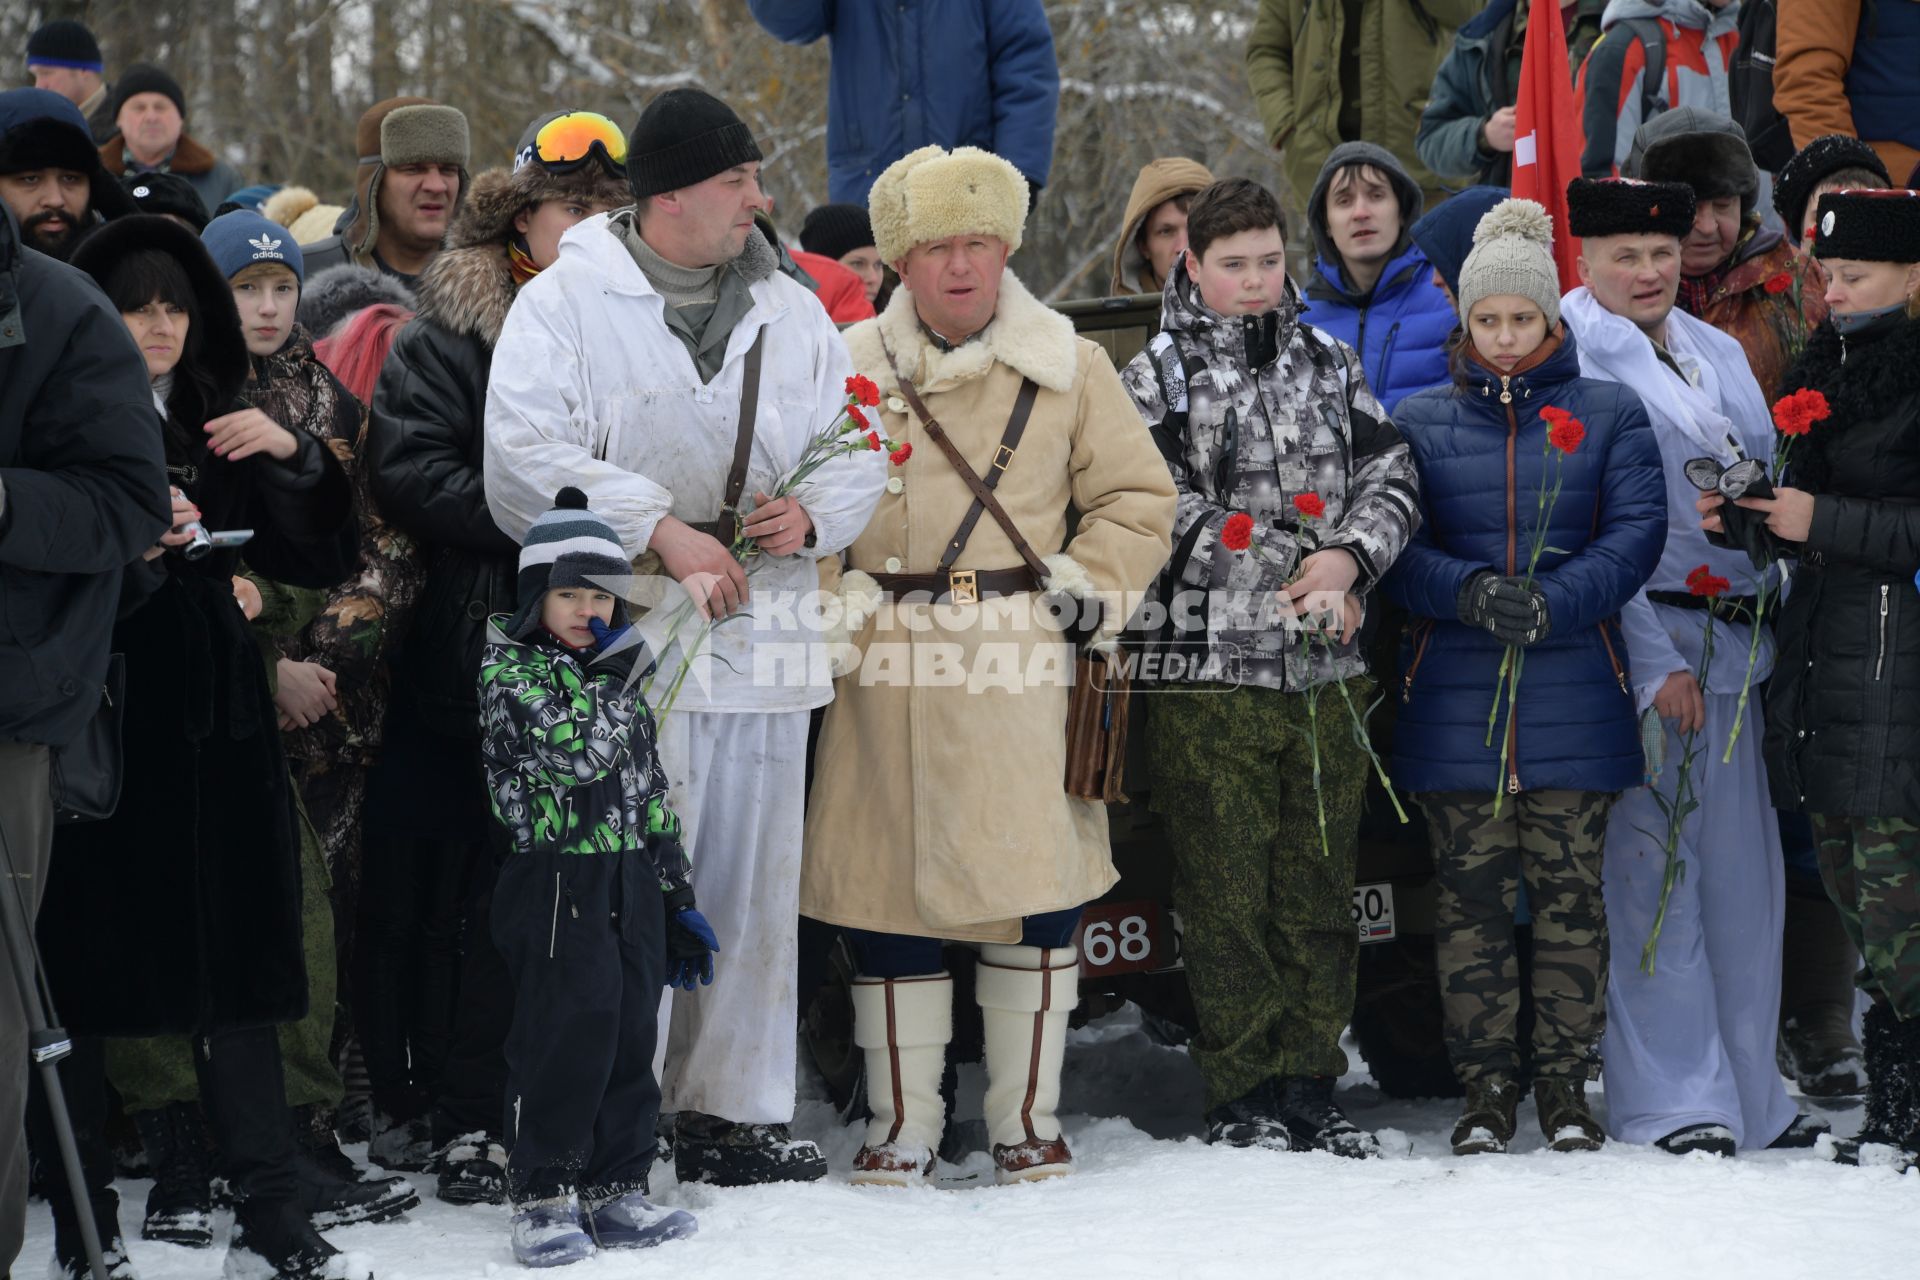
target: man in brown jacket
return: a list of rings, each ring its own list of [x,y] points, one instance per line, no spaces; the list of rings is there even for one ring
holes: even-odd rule
[[[1175,261],[1186,248],[1186,210],[1194,194],[1213,183],[1213,176],[1203,163],[1181,157],[1158,157],[1143,167],[1131,191],[1114,254],[1108,293],[1114,296],[1161,291]]]
[[[984,1022],[987,1125],[999,1182],[1060,1176],[1073,1168],[1055,1111],[1068,1016],[1077,1001],[1078,953],[1072,942],[1081,907],[1115,884],[1104,808],[1065,793],[1065,721],[1075,653],[1047,612],[1143,592],[1169,554],[1174,484],[1104,351],[1032,296],[1004,267],[1022,239],[1028,185],[1011,163],[979,149],[926,147],[883,172],[869,196],[876,245],[903,282],[883,313],[846,331],[855,368],[879,387],[873,426],[896,444],[894,471],[870,523],[846,554],[842,598],[859,606],[845,621],[855,672],[840,679],[818,744],[800,898],[803,914],[848,928],[857,964],[854,1041],[865,1050],[872,1119],[851,1176],[856,1183],[908,1184],[930,1174],[944,1121],[940,1085],[952,1021],[952,979],[942,970],[942,939],[982,944],[976,991]],[[1019,539],[984,513],[913,401],[916,395],[970,467],[987,479]],[[1125,606],[1105,609],[1106,626],[1118,629]]]

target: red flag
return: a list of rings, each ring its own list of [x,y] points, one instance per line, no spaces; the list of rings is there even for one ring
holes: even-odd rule
[[[1583,136],[1579,126],[1560,4],[1555,0],[1523,0],[1530,6],[1516,108],[1512,190],[1515,197],[1533,199],[1546,209],[1553,223],[1554,251],[1563,292],[1580,284],[1577,270],[1578,244],[1568,231],[1567,186],[1579,176]]]

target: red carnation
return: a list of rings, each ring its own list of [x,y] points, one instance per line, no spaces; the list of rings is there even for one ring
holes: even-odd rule
[[[1793,279],[1791,273],[1787,271],[1783,271],[1766,280],[1763,287],[1767,293],[1776,295],[1787,292],[1793,286]]]
[[[871,424],[858,406],[850,404],[846,410],[847,417],[856,427],[864,429]]]
[[[877,432],[869,431],[866,436],[869,447],[872,451],[881,451],[884,447],[881,438]]]
[[[1220,534],[1221,545],[1232,551],[1244,551],[1251,545],[1254,522],[1251,516],[1243,512],[1236,512],[1227,517]]]
[[[1300,515],[1308,519],[1319,519],[1325,516],[1326,508],[1323,499],[1316,493],[1307,493],[1294,496],[1291,501],[1295,509]]]
[[[1685,581],[1692,596],[1707,598],[1718,598],[1729,590],[1731,585],[1728,579],[1711,573],[1709,566],[1702,564],[1688,574]]]
[[[902,442],[899,447],[889,454],[890,463],[895,466],[899,466],[905,463],[910,457],[912,453],[912,446],[910,442]]]
[[[846,378],[846,391],[856,404],[872,407],[879,403],[879,393],[877,385],[871,380],[861,375],[856,374]]]
[[[1780,399],[1773,407],[1772,413],[1777,428],[1782,434],[1790,437],[1807,434],[1814,423],[1827,419],[1831,412],[1830,405],[1822,392],[1812,388],[1804,388]]]
[[[1548,439],[1551,446],[1566,454],[1576,453],[1584,440],[1586,430],[1583,423],[1569,412],[1554,406],[1548,406],[1542,410],[1542,415],[1550,424]]]

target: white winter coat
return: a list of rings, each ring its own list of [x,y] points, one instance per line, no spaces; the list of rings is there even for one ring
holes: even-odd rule
[[[809,439],[840,416],[853,363],[826,311],[805,288],[777,272],[749,285],[755,304],[730,335],[722,369],[704,385],[683,343],[667,327],[663,300],[600,214],[565,232],[556,262],[519,290],[492,360],[486,408],[484,470],[489,508],[502,529],[518,539],[569,483],[586,491],[592,511],[609,521],[631,557],[641,557],[663,515],[701,523],[716,519],[734,449],[745,355],[757,334],[766,329],[754,440],[742,507],[749,508],[756,490],[770,493],[798,461]],[[813,557],[805,554],[750,561],[748,615],[725,622],[708,636],[700,678],[684,682],[675,709],[756,712],[801,710],[823,705],[832,698],[826,651],[817,627],[805,623],[818,580]],[[837,459],[815,471],[796,493],[815,525],[817,557],[835,554],[862,533],[886,481],[886,457],[872,452]],[[671,676],[681,658],[671,650],[661,656],[661,670]]]

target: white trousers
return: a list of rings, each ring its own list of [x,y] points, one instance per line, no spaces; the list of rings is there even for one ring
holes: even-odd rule
[[[786,1123],[794,1116],[797,1030],[797,941],[808,712],[734,713],[674,711],[663,724],[661,750],[690,858],[696,903],[720,940],[714,982],[691,993],[668,989],[662,999],[655,1071],[662,1085],[662,1112],[697,1111],[741,1123]]]
[[[1609,1134],[1617,1141],[1645,1144],[1696,1123],[1725,1125],[1741,1148],[1762,1148],[1782,1134],[1797,1114],[1775,1062],[1784,903],[1783,865],[1776,819],[1767,791],[1757,699],[1749,702],[1746,724],[1730,764],[1720,763],[1738,702],[1737,694],[1709,694],[1692,777],[1699,806],[1682,825],[1678,854],[1686,870],[1673,889],[1651,976],[1641,970],[1642,952],[1657,914],[1665,862],[1666,818],[1647,787],[1626,791],[1610,813],[1604,859],[1604,893],[1611,953],[1603,1068]],[[1666,733],[1666,764],[1656,785],[1669,798],[1677,784],[1682,746],[1670,723]]]

